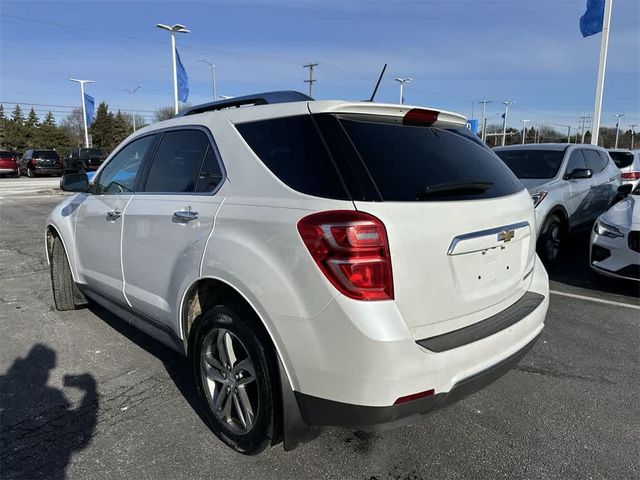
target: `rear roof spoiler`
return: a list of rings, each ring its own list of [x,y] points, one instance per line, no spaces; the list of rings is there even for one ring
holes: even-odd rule
[[[238,108],[246,106],[250,106],[307,101],[313,101],[312,97],[297,91],[272,91],[221,100],[193,106],[180,113],[178,116],[185,116],[231,108]]]

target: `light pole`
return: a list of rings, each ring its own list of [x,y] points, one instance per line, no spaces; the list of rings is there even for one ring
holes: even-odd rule
[[[615,146],[614,148],[618,149],[619,132],[620,122],[620,118],[624,117],[626,115],[624,114],[616,114],[617,121],[616,125],[616,129]]]
[[[508,106],[516,102],[512,101],[504,101],[503,103],[505,106],[505,110],[503,120],[503,127],[502,142],[502,146],[505,146],[506,142],[506,129],[508,113]]]
[[[133,130],[135,133],[136,129],[136,114],[134,104],[134,95],[138,89],[142,88],[142,84],[138,84],[134,89],[122,88],[122,90],[128,92],[130,95],[130,100],[132,115]]]
[[[174,113],[177,115],[179,111],[178,96],[177,77],[176,54],[175,33],[189,33],[190,31],[183,25],[179,24],[175,24],[171,26],[166,25],[162,24],[155,24],[156,27],[170,32],[171,36],[172,61],[173,75],[173,82],[174,104]]]
[[[482,140],[486,142],[486,106],[487,104],[492,102],[491,100],[487,100],[483,99],[483,100],[478,101],[478,103],[482,103],[483,107],[482,112]]]
[[[522,144],[525,144],[526,128],[526,123],[530,122],[530,120],[526,119],[521,120],[521,121],[523,124],[522,142]]]
[[[88,80],[74,79],[73,78],[69,80],[80,84],[81,91],[82,107],[83,118],[83,122],[85,141],[85,147],[89,148],[88,129],[86,115],[85,95],[84,90],[84,83],[96,83],[92,80]]]
[[[639,124],[634,124],[630,125],[631,129],[631,138],[630,149],[633,149],[634,147],[634,143],[635,127],[639,126],[637,125]]]
[[[216,85],[216,65],[206,60],[201,58],[199,61],[205,63],[211,67],[212,73],[212,88],[213,100],[215,101],[217,100]]]
[[[413,81],[413,79],[411,78],[395,78],[395,81],[399,82],[400,86],[400,102],[398,103],[402,104],[404,103],[403,92],[403,88],[405,83],[409,83]]]

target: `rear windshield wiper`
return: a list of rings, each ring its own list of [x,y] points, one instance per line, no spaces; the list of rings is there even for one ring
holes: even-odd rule
[[[454,183],[440,184],[428,186],[422,192],[418,192],[416,196],[418,200],[434,196],[439,196],[467,194],[479,194],[490,188],[493,184],[493,182],[461,182],[459,183]]]

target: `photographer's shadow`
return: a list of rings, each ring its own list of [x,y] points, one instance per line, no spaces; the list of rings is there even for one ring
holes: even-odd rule
[[[60,389],[47,385],[50,373],[56,365],[56,352],[46,345],[36,343],[24,358],[18,358],[4,375],[0,377],[0,408],[1,440],[0,467],[3,478],[34,478],[65,479],[66,469],[73,454],[87,447],[90,443],[96,426],[99,402],[95,379],[90,374],[74,375],[64,375],[64,387],[78,388],[83,394],[78,406],[74,409]]]

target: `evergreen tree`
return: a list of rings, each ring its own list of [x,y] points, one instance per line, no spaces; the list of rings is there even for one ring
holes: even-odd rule
[[[20,125],[24,125],[24,119],[20,105],[17,105],[12,113],[12,117],[11,119],[16,123]]]
[[[56,125],[55,118],[52,113],[51,111],[48,111],[41,125],[54,126]]]
[[[132,132],[132,128],[129,124],[126,117],[119,110],[113,119],[111,144],[107,147],[110,151],[116,148],[118,144],[128,136]]]
[[[4,107],[1,103],[0,105],[0,122],[2,122],[6,120],[6,118],[4,110]]]
[[[39,147],[38,143],[38,134],[39,120],[35,111],[32,106],[28,115],[27,119],[25,123],[24,135],[27,148],[35,148]]]
[[[92,142],[94,147],[104,148],[110,150],[110,146],[112,145],[114,116],[108,109],[108,106],[104,101],[99,104],[92,124],[90,128],[90,132],[92,136]]]
[[[23,153],[27,146],[26,129],[24,123],[24,118],[20,106],[17,104],[13,112],[12,111],[11,119],[5,121],[4,136],[4,140],[3,140],[5,148],[16,152],[19,154]]]

